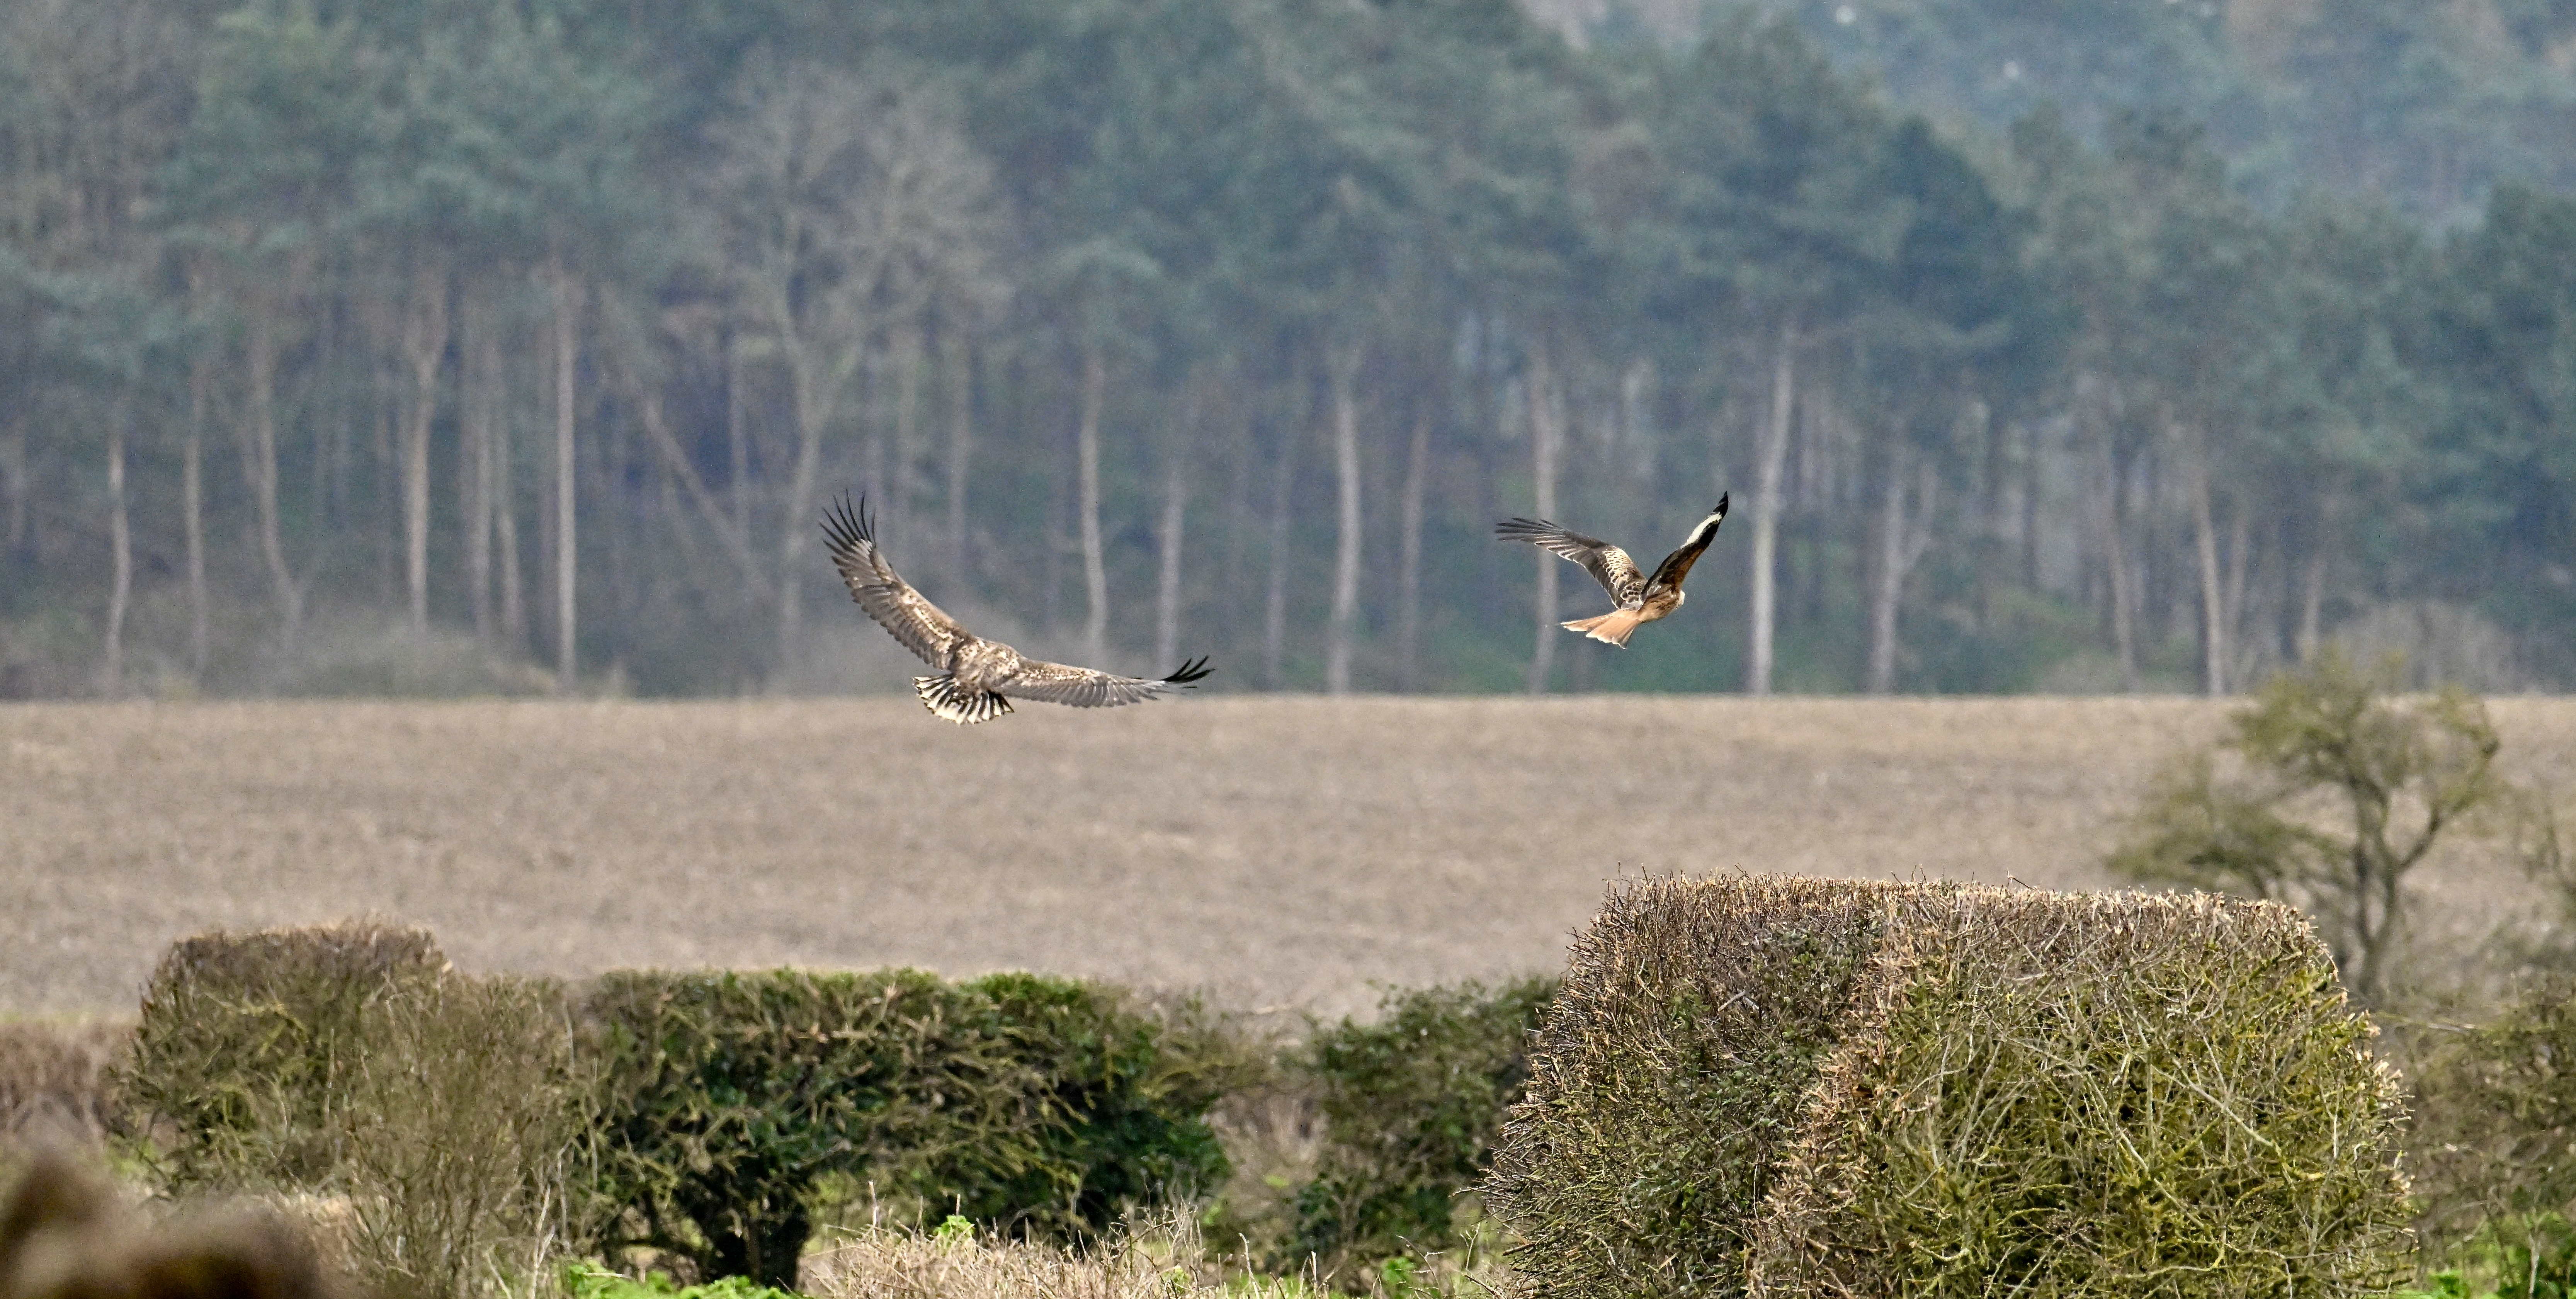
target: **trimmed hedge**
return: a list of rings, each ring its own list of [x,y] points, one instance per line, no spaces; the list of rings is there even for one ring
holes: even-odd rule
[[[1386,993],[1374,1023],[1350,1020],[1314,1033],[1297,1067],[1314,1088],[1324,1130],[1315,1176],[1295,1197],[1293,1238],[1280,1264],[1293,1271],[1313,1257],[1325,1272],[1352,1284],[1366,1280],[1367,1272],[1347,1266],[1442,1251],[1457,1244],[1459,1196],[1474,1187],[1488,1161],[1504,1114],[1526,1085],[1528,1038],[1555,991],[1555,979],[1532,977],[1489,989],[1479,984]]]
[[[168,1191],[207,1187],[319,1193],[342,1199],[342,1260],[370,1292],[391,1299],[461,1299],[560,1250],[567,1207],[590,1196],[581,1156],[593,1086],[573,1054],[566,995],[545,980],[458,976],[427,931],[358,920],[337,925],[195,936],[175,944],[153,973],[118,1081],[129,1106],[118,1119]]]
[[[1072,1240],[1108,1231],[1131,1204],[1211,1192],[1227,1178],[1228,1160],[1205,1116],[1222,1098],[1259,1069],[1248,1047],[1196,1002],[1150,1008],[1103,984],[1011,971],[974,979],[963,990],[990,1005],[995,1033],[1041,1083],[1035,1157],[1006,1173],[988,1160],[948,1158],[932,1163],[919,1174],[937,1205],[1009,1234]]]
[[[603,1065],[601,1164],[608,1200],[628,1212],[602,1234],[608,1246],[645,1245],[693,1259],[701,1279],[742,1275],[760,1284],[792,1290],[817,1194],[826,1175],[857,1172],[889,1183],[929,1162],[982,1162],[984,1176],[1007,1176],[1037,1162],[1037,1081],[997,1032],[985,1005],[932,974],[906,970],[864,973],[614,972],[597,980],[585,1009]]]
[[[702,1280],[736,1275],[787,1288],[819,1205],[858,1186],[1013,1234],[1071,1239],[1109,1229],[1129,1203],[1217,1186],[1227,1165],[1205,1114],[1255,1066],[1250,1051],[1196,1004],[1149,1007],[1106,985],[1015,973],[955,985],[928,973],[612,972],[576,994],[546,981],[455,975],[425,931],[361,923],[196,937],[177,943],[155,972],[119,1079],[129,1109],[118,1118],[170,1191],[215,1186],[348,1195],[352,1260],[372,1288],[399,1299],[452,1299],[496,1274],[538,1265],[568,1245],[659,1248],[690,1262]]]
[[[1528,1094],[1507,1123],[1487,1197],[1521,1232],[1516,1251],[1535,1295],[1593,1299],[1632,1295],[2337,1294],[2386,1287],[2405,1270],[2408,1246],[2396,1079],[2371,1057],[2369,1021],[2349,1005],[2308,923],[2283,906],[2194,895],[2069,895],[1963,886],[1756,877],[1624,884],[1576,946],[1564,989],[1539,1033]]]
[[[369,1008],[400,989],[428,986],[448,965],[428,930],[355,920],[338,925],[200,934],[175,943],[148,980],[129,1056],[115,1071],[130,1125],[173,1187],[318,1182],[340,1162],[344,1135],[334,1110],[354,1085]]]
[[[1227,1054],[1220,1034],[1135,1011],[1113,990],[1077,981],[1013,973],[955,985],[920,971],[829,974],[615,972],[598,980],[586,1009],[604,1072],[601,1163],[608,1203],[620,1211],[600,1232],[608,1246],[647,1245],[692,1258],[702,1279],[731,1275],[790,1290],[826,1178],[850,1179],[1017,1234],[1072,1236],[1107,1228],[1127,1202],[1221,1181],[1225,1161],[1203,1117],[1224,1089]]]

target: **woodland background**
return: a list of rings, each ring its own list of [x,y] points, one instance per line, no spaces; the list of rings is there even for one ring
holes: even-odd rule
[[[2235,691],[2329,643],[2409,653],[2414,677],[2504,691],[2576,684],[2576,4],[2568,0],[1783,0],[1767,5],[1465,0],[0,0],[0,695],[820,691],[889,685],[891,647],[842,603],[814,519],[842,489],[866,492],[902,571],[980,631],[1133,669],[1208,652],[1227,690]],[[1534,512],[1657,556],[1724,491],[1736,509],[1681,614],[1620,656],[1552,628],[1601,605],[1577,569],[1488,537],[1494,519]]]

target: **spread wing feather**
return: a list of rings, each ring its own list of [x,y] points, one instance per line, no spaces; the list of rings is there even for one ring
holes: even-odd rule
[[[946,666],[952,649],[972,635],[898,576],[876,546],[864,499],[854,509],[846,495],[825,517],[823,524],[831,557],[858,605],[907,649],[933,666]]]
[[[1609,593],[1620,606],[1631,606],[1641,601],[1647,582],[1625,550],[1547,521],[1515,517],[1496,526],[1496,536],[1500,539],[1526,541],[1583,566]]]
[[[1186,663],[1166,679],[1149,679],[1121,676],[1101,670],[1025,659],[1017,669],[992,687],[999,693],[1021,699],[1055,703],[1080,708],[1118,706],[1143,701],[1191,684],[1209,674],[1204,659]]]
[[[1652,587],[1668,586],[1679,588],[1698,559],[1709,547],[1727,511],[1728,497],[1724,494],[1709,515],[1696,524],[1682,546],[1672,552],[1659,564],[1648,585]]]

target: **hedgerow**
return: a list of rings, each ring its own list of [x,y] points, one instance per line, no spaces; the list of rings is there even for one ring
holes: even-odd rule
[[[1222,1032],[1188,1010],[1150,1016],[1113,990],[1079,981],[1010,973],[957,985],[920,971],[841,974],[779,972],[610,973],[593,986],[586,1011],[603,1068],[600,1159],[610,1216],[600,1234],[609,1248],[645,1245],[690,1258],[702,1277],[736,1275],[790,1289],[827,1180],[857,1184],[1006,1231],[1062,1238],[1104,1230],[1127,1204],[1215,1185],[1224,1175],[1224,1155],[1204,1120],[1235,1064]]]
[[[1574,946],[1566,978],[1533,1041],[1528,1096],[1505,1123],[1486,1199],[1519,1233],[1515,1254],[1546,1295],[1741,1294],[1758,1211],[1809,1091],[1883,923],[1883,909],[1872,896],[1835,881],[1758,877],[1700,887],[1664,882],[1623,887]]]
[[[1295,1197],[1293,1235],[1283,1262],[1293,1267],[1313,1258],[1323,1273],[1349,1281],[1366,1277],[1354,1265],[1439,1252],[1456,1244],[1461,1193],[1470,1190],[1487,1164],[1501,1119],[1526,1082],[1527,1039],[1556,988],[1554,979],[1528,978],[1490,989],[1480,984],[1388,992],[1373,1023],[1347,1019],[1315,1033],[1297,1059],[1297,1070],[1313,1085],[1324,1134],[1314,1176]]]
[[[168,1183],[177,1189],[212,1184],[319,1183],[341,1163],[346,1132],[338,1109],[351,1091],[363,1053],[368,1008],[400,989],[423,987],[448,966],[429,931],[364,921],[325,926],[200,934],[174,943],[147,981],[131,1049],[115,1075],[127,1106],[125,1124]]]
[[[1539,1036],[1528,1097],[1507,1124],[1491,1195],[1523,1236],[1518,1255],[1536,1295],[2279,1295],[2352,1293],[2393,1284],[2409,1256],[2396,1079],[2370,1056],[2370,1023],[2345,1000],[2330,960],[2304,919],[2275,904],[2163,895],[2066,895],[1960,886],[1759,879],[1647,882],[1624,887],[1576,946],[1565,989]]]
[[[1227,1157],[1206,1119],[1209,1110],[1258,1065],[1236,1033],[1194,1001],[1147,1007],[1116,988],[1085,981],[1011,971],[971,980],[963,990],[986,1003],[994,1020],[992,1032],[1039,1083],[1034,1157],[1009,1169],[983,1159],[942,1158],[920,1172],[921,1181],[966,1219],[1009,1232],[1061,1239],[1095,1236],[1113,1227],[1124,1210],[1140,1203],[1209,1193],[1227,1177]]]

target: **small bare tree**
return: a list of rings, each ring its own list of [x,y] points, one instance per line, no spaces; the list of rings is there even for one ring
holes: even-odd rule
[[[711,132],[721,154],[709,198],[724,234],[725,267],[743,325],[759,337],[783,368],[794,425],[778,552],[778,630],[782,657],[792,655],[800,623],[801,562],[817,504],[827,433],[837,422],[869,349],[914,340],[943,288],[974,275],[993,227],[990,168],[970,147],[946,98],[932,85],[896,71],[852,73],[809,62],[779,62],[764,54],[750,60],[735,93],[737,112]]]
[[[2406,918],[2404,879],[2452,829],[2508,830],[2532,801],[2494,768],[2500,741],[2481,701],[2456,687],[2404,702],[2388,697],[2400,665],[2393,660],[2371,673],[2331,649],[2305,670],[2274,676],[2251,705],[2232,714],[2230,734],[2212,750],[2186,755],[2162,774],[2107,865],[2134,880],[2250,895],[2294,904],[2314,917],[2349,987],[2367,1002],[2384,998]]]

